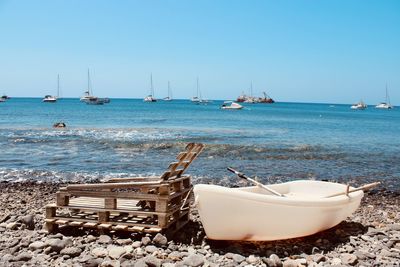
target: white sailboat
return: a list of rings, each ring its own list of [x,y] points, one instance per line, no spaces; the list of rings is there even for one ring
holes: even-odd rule
[[[104,105],[102,104],[111,102],[107,99],[99,98],[93,95],[93,92],[91,86],[90,73],[88,68],[87,77],[88,82],[87,87],[87,91],[85,91],[84,96],[83,95],[80,99],[80,101],[87,103],[85,104],[94,105]]]
[[[152,75],[151,73],[150,82],[150,94],[144,98],[144,102],[155,102],[158,100],[154,97],[154,93],[153,82]]]
[[[196,91],[196,96],[195,96],[191,98],[191,102],[196,103],[196,104],[200,102],[199,91],[199,80],[197,76],[197,81],[196,86],[197,90]]]
[[[174,100],[172,98],[172,93],[170,87],[170,83],[168,80],[168,96],[162,99],[165,101],[170,101]]]
[[[375,108],[382,109],[392,109],[393,107],[390,103],[389,94],[388,96],[387,84],[386,87],[386,91],[385,102],[382,102],[375,106]]]
[[[42,102],[53,103],[55,103],[59,97],[59,74],[57,77],[57,96],[46,95],[43,99]]]

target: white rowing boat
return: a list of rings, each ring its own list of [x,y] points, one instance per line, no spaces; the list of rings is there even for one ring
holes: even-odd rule
[[[299,180],[280,184],[269,185],[268,189],[284,195],[277,196],[259,186],[236,188],[229,188],[213,185],[198,184],[194,186],[195,202],[204,228],[208,238],[218,240],[233,240],[262,241],[286,239],[311,235],[335,226],[348,217],[359,207],[363,194],[361,190],[352,192],[353,188],[342,184],[318,181]],[[328,197],[346,191],[347,188],[349,193],[336,196]]]

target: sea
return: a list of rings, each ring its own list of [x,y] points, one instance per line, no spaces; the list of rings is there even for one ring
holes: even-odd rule
[[[390,110],[379,110],[371,106],[364,110],[351,110],[350,105],[297,103],[245,104],[243,110],[220,110],[221,101],[214,101],[205,105],[196,105],[187,100],[162,101],[147,103],[140,99],[111,99],[111,103],[103,105],[88,105],[72,98],[61,99],[54,103],[43,103],[40,98],[13,98],[0,104],[0,181],[16,181],[33,180],[37,181],[74,182],[105,180],[112,177],[125,177],[161,174],[189,142],[205,143],[205,149],[187,171],[193,178],[193,183],[211,183],[223,185],[238,186],[246,183],[227,171],[227,167],[232,167],[266,184],[303,179],[326,180],[357,184],[381,181],[386,189],[400,191],[400,106]],[[62,120],[67,125],[66,129],[55,129],[51,125]]]

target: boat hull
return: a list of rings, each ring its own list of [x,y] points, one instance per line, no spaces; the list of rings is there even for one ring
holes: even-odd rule
[[[279,197],[271,195],[258,187],[236,188],[228,188],[212,185],[196,185],[194,189],[196,205],[208,239],[223,240],[267,241],[293,238],[311,235],[335,226],[352,214],[358,207],[363,195],[362,191],[354,192],[347,196],[340,196],[329,198],[321,197],[340,192],[345,191],[346,186],[341,184],[313,181],[297,181],[270,186],[278,192],[285,193],[286,197]]]

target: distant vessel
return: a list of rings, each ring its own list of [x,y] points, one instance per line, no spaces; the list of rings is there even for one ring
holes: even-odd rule
[[[144,102],[156,102],[157,100],[154,96],[154,91],[153,84],[152,75],[151,73],[150,82],[150,94],[146,97],[144,98]]]
[[[4,102],[9,99],[11,98],[6,95],[4,93],[2,97],[1,95],[0,102]]]
[[[110,103],[110,100],[107,98],[99,98],[93,95],[93,92],[91,86],[90,73],[88,68],[87,76],[88,82],[87,87],[87,91],[85,91],[84,96],[83,95],[80,99],[80,101],[84,102],[89,105],[102,105],[106,103]]]
[[[53,103],[55,103],[57,100],[59,96],[59,75],[57,75],[57,96],[46,95],[43,99],[42,102]]]
[[[358,102],[360,103],[354,104],[350,107],[352,108],[350,109],[356,109],[363,110],[367,108],[367,105],[362,101]]]
[[[250,89],[250,95],[246,95],[243,91],[242,93],[236,100],[237,102],[242,103],[275,103],[275,101],[264,92],[263,93],[264,97],[254,97],[253,95],[253,91],[252,84],[251,82]]]
[[[243,108],[243,106],[235,102],[231,101],[226,101],[222,104],[221,109],[234,110],[238,110]]]
[[[191,98],[191,102],[195,103],[199,103],[200,102],[199,91],[199,80],[197,76],[196,91],[196,96],[194,96]]]
[[[168,96],[162,99],[165,101],[170,101],[174,100],[172,98],[172,93],[170,87],[170,83],[168,80]]]
[[[375,106],[375,108],[382,109],[392,109],[393,107],[390,103],[390,99],[388,94],[387,85],[386,86],[386,91],[385,102],[382,102]]]

